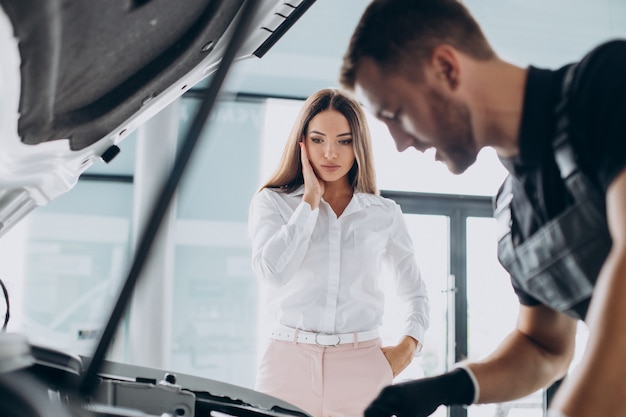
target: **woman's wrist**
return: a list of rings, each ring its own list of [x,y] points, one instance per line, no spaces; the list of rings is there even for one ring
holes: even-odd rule
[[[305,193],[303,196],[303,197],[302,201],[308,203],[313,211],[314,210],[319,206],[319,198],[316,198]]]
[[[414,338],[410,336],[406,335],[401,339],[401,340],[399,344],[405,348],[405,349],[410,350],[411,354],[414,354],[417,349],[419,342]]]

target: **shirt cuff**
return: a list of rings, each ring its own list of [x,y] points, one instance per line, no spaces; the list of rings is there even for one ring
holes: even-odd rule
[[[420,325],[416,323],[415,325],[411,326],[406,330],[404,334],[413,338],[418,342],[418,345],[415,352],[415,357],[422,352],[425,342],[425,330]]]

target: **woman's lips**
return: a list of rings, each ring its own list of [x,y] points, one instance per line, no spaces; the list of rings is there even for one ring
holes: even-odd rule
[[[326,171],[329,172],[333,172],[337,171],[340,167],[341,166],[335,165],[322,165],[321,168]]]

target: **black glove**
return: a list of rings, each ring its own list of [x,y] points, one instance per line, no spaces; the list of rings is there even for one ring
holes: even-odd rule
[[[430,415],[441,405],[468,405],[472,403],[475,393],[474,385],[468,373],[462,368],[458,368],[450,372],[438,376],[414,380],[385,387],[374,401],[368,407],[364,413],[364,417],[389,417],[393,415],[400,417],[425,417]]]

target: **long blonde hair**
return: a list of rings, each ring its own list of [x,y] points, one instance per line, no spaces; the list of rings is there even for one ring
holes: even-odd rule
[[[311,95],[305,102],[290,133],[277,170],[261,188],[274,188],[284,192],[290,192],[296,189],[304,183],[302,172],[301,153],[299,142],[306,133],[310,122],[317,114],[327,110],[335,110],[341,113],[348,121],[352,134],[355,157],[355,163],[348,173],[348,178],[355,192],[378,194],[372,155],[371,137],[363,109],[360,104],[342,92],[335,89],[327,88],[319,91]]]

